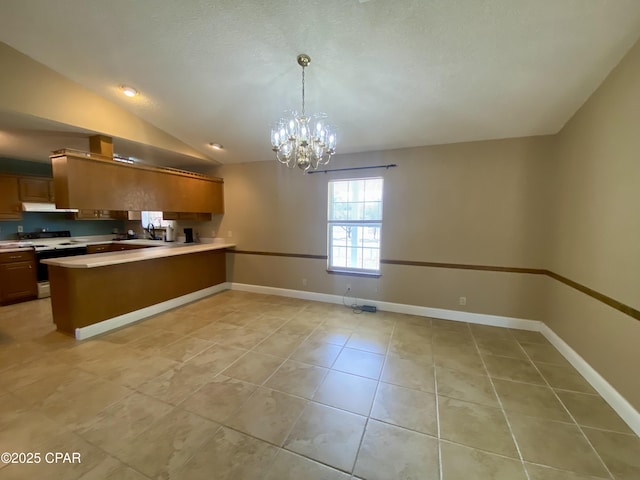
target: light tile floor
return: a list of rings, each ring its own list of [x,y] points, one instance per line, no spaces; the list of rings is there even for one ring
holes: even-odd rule
[[[91,340],[78,342],[54,331],[48,299],[0,308],[0,452],[40,452],[40,464],[0,464],[0,479],[232,479],[379,480],[406,479],[547,480],[640,479],[640,440],[541,334],[389,313],[357,314],[344,307],[230,290]],[[46,463],[45,452],[80,452],[80,464]]]

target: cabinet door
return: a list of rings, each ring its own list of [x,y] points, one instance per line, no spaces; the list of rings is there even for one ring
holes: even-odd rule
[[[86,219],[92,220],[99,219],[99,210],[79,209],[79,211],[75,214],[75,218],[79,220],[88,220]]]
[[[19,196],[18,177],[0,175],[0,219],[5,220],[20,219],[22,218],[22,214]]]
[[[109,210],[111,211],[106,211],[107,213],[108,214],[104,217],[108,219],[127,220],[128,218],[128,212],[126,211],[114,210]]]
[[[197,221],[212,221],[212,214],[204,212],[163,212],[163,220],[174,220]]]
[[[27,177],[19,177],[20,200],[24,202],[42,202],[46,203],[52,201],[51,190],[51,179],[47,178]]]
[[[75,219],[80,220],[122,220],[127,219],[127,211],[98,210],[80,209],[75,215]]]
[[[179,220],[202,221],[211,221],[212,217],[212,213],[194,212],[179,212]]]
[[[32,261],[19,262],[0,264],[0,300],[3,304],[37,297],[37,285],[36,270]]]
[[[178,212],[168,212],[164,211],[162,214],[163,220],[176,220],[180,219],[180,213]]]

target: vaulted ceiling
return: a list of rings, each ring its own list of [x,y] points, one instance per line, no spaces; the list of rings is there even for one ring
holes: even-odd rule
[[[0,2],[0,41],[138,118],[185,145],[180,154],[201,163],[229,163],[270,160],[269,126],[287,109],[300,108],[300,68],[295,61],[298,53],[310,54],[312,62],[306,71],[306,104],[308,112],[324,111],[339,131],[338,154],[489,139],[557,133],[640,37],[640,1],[634,0],[301,0],[239,1],[171,0],[22,0],[18,2]],[[23,134],[22,157],[41,156],[41,150],[80,145],[90,133],[114,134],[106,128],[63,117],[39,118],[36,112],[0,103],[0,128]],[[129,100],[117,88],[123,84],[134,86],[141,94]],[[15,155],[16,143],[9,148],[0,138],[0,156]],[[219,153],[209,147],[211,141],[225,146]],[[145,139],[120,137],[142,145]]]

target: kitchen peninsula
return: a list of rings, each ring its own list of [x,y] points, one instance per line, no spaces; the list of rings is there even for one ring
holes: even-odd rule
[[[58,330],[74,335],[79,340],[111,330],[213,293],[222,289],[226,279],[225,250],[236,245],[228,243],[202,243],[187,245],[183,244],[116,252],[85,255],[43,261],[49,266],[53,318]]]

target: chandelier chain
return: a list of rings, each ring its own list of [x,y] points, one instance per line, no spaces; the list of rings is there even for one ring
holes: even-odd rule
[[[305,68],[303,65],[302,70],[302,116],[305,116]]]

